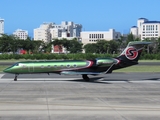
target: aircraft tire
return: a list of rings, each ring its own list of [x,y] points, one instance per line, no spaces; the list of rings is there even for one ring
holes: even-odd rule
[[[90,79],[87,75],[88,74],[83,74],[82,76],[84,80],[88,82]]]

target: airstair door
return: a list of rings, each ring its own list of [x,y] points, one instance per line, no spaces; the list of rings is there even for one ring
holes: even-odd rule
[[[29,63],[28,67],[28,71],[32,73],[33,71],[34,73],[34,63]]]

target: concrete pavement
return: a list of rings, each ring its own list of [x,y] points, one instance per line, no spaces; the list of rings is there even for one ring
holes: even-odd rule
[[[49,76],[45,74],[30,75],[20,75],[18,81],[13,81],[13,75],[7,74],[0,74],[0,120],[80,120],[84,119],[91,120],[152,120],[160,120],[160,73],[114,73],[111,74],[93,77],[90,82],[84,82],[81,78],[81,76],[61,76],[53,74]]]

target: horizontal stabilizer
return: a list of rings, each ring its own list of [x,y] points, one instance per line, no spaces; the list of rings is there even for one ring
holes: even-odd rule
[[[153,44],[151,43],[153,42],[141,41],[133,41],[135,42],[130,42],[129,41],[128,46],[130,46],[143,45]]]

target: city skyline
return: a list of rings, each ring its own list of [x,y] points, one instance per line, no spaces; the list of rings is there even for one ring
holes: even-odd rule
[[[79,24],[82,24],[82,31],[105,31],[111,28],[115,29],[115,30],[120,32],[123,33],[129,32],[130,28],[138,23],[136,23],[136,22],[138,18],[142,17],[147,18],[150,20],[160,20],[160,16],[157,16],[158,8],[160,4],[160,0],[155,0],[154,2],[150,1],[143,0],[136,2],[138,1],[131,1],[129,2],[126,0],[121,1],[117,0],[113,1],[109,0],[108,1],[104,0],[99,1],[97,0],[92,0],[92,2],[83,0],[76,2],[74,0],[62,1],[49,0],[48,2],[40,0],[40,1],[26,1],[15,0],[14,2],[8,3],[11,1],[7,0],[2,0],[0,4],[3,4],[0,9],[0,18],[5,20],[4,28],[4,32],[8,34],[14,33],[13,32],[17,29],[21,29],[29,31],[29,35],[33,34],[33,29],[39,27],[39,25],[45,22],[53,22],[60,25],[61,21],[72,21]]]

